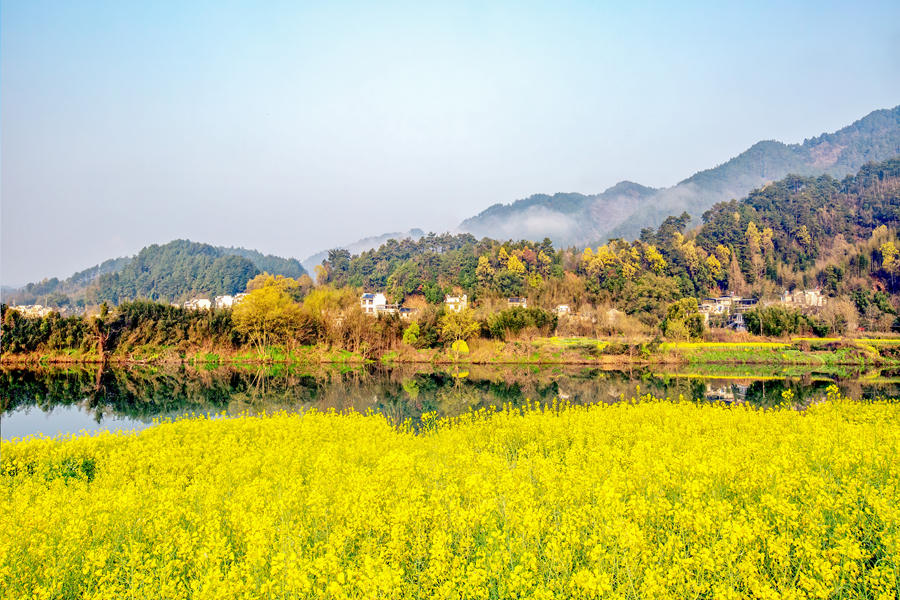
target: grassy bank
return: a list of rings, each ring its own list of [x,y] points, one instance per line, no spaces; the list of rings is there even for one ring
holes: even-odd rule
[[[284,363],[315,364],[359,364],[378,361],[387,364],[561,364],[602,366],[663,364],[667,365],[744,364],[753,365],[812,366],[826,370],[850,365],[862,368],[873,366],[900,366],[900,339],[796,339],[780,341],[704,342],[661,342],[648,339],[633,341],[618,339],[566,338],[550,337],[506,342],[482,339],[470,340],[466,351],[458,353],[448,347],[435,349],[418,349],[405,345],[379,355],[330,348],[324,345],[301,346],[296,348],[268,347],[262,352],[246,348],[203,348],[188,350],[162,346],[139,346],[101,356],[95,352],[66,351],[0,355],[0,362],[11,365],[90,364],[105,362],[112,364],[261,364]]]
[[[393,428],[384,417],[316,413],[255,418],[186,419],[132,434],[2,443],[0,490],[0,586],[9,597],[274,598],[663,598],[704,597],[727,598],[894,598],[900,589],[900,493],[896,484],[900,460],[900,405],[891,402],[853,403],[832,396],[803,413],[791,410],[759,411],[702,404],[651,402],[475,413],[445,422],[423,416],[422,433]]]

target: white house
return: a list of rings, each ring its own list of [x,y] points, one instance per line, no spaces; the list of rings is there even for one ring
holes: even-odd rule
[[[373,294],[367,293],[362,295],[361,300],[361,307],[364,313],[368,315],[375,315],[379,312],[384,311],[387,304],[386,297],[383,293],[377,293]]]
[[[444,303],[446,306],[448,311],[455,312],[459,312],[467,308],[467,295],[465,294],[459,296],[454,296],[446,295]]]
[[[386,304],[377,308],[377,312],[380,314],[398,314],[400,310],[400,304]]]
[[[418,314],[419,310],[418,308],[408,307],[401,307],[398,312],[402,319],[410,319],[414,317]]]
[[[208,310],[212,307],[212,303],[209,299],[199,298],[193,298],[183,304],[184,309],[193,310]]]
[[[822,295],[819,287],[814,289],[804,290],[795,290],[790,293],[786,291],[781,294],[781,303],[786,304],[801,306],[822,307],[827,303],[827,298]]]
[[[216,296],[214,303],[215,309],[221,309],[232,308],[249,295],[246,293],[241,293],[233,296],[228,295]]]
[[[12,308],[24,316],[29,317],[43,317],[53,312],[53,309],[39,305],[20,305],[12,307]]]
[[[220,310],[233,307],[234,301],[234,297],[229,295],[225,295],[223,296],[216,296],[215,301],[215,308]]]
[[[569,305],[565,304],[560,304],[562,305],[558,305],[554,311],[555,312],[560,315],[566,314],[566,315],[571,313],[571,311]]]
[[[516,307],[527,308],[527,299],[518,297],[512,297],[508,299],[508,307],[511,308]]]

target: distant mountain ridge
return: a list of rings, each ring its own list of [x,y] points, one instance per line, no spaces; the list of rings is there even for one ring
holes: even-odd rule
[[[356,255],[366,251],[378,248],[390,239],[395,239],[399,240],[409,238],[416,241],[425,235],[422,229],[414,228],[404,232],[395,232],[364,238],[350,244],[338,247],[349,251],[352,255]],[[328,255],[328,250],[324,250],[305,259],[302,264],[308,273],[314,273],[315,265],[321,265],[322,261],[326,259]]]
[[[699,172],[669,188],[654,189],[624,180],[600,194],[559,193],[552,196],[537,194],[507,205],[495,204],[481,213],[462,222],[459,229],[481,237],[538,240],[550,237],[557,247],[594,245],[609,238],[622,237],[629,240],[639,237],[643,228],[656,227],[668,216],[689,212],[695,225],[699,223],[704,212],[718,202],[745,197],[752,190],[791,174],[807,176],[826,174],[839,178],[855,173],[867,162],[885,160],[900,154],[900,106],[890,109],[877,110],[835,133],[825,134],[791,145],[772,140],[759,142],[736,157],[716,167]]]

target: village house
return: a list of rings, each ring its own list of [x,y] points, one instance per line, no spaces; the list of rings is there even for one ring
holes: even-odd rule
[[[557,313],[559,315],[567,315],[571,313],[571,311],[569,305],[563,304],[562,305],[558,305],[554,310],[553,312]]]
[[[743,314],[738,313],[731,315],[725,329],[731,329],[737,332],[747,332],[747,328],[743,318]]]
[[[758,300],[754,298],[742,298],[737,300],[732,303],[732,311],[738,313],[743,313],[753,308],[758,304]]]
[[[364,293],[361,298],[361,307],[364,313],[368,315],[375,316],[379,311],[384,311],[387,304],[386,296],[382,293],[377,293],[373,294],[369,293]]]
[[[508,300],[508,307],[511,308],[516,307],[527,308],[527,299],[518,297],[509,297]]]
[[[398,313],[402,319],[410,319],[414,317],[418,314],[419,310],[418,308],[406,307],[400,307]]]
[[[722,302],[722,304],[718,303],[716,298],[705,298],[699,306],[699,312],[707,316],[721,314],[728,312],[728,306]]]
[[[20,305],[12,307],[12,308],[24,316],[29,317],[43,317],[53,312],[53,309],[49,307],[45,307],[41,305]]]
[[[698,312],[704,315],[704,319],[707,321],[710,315],[715,315],[732,314],[738,312],[745,312],[757,305],[757,299],[749,298],[744,298],[733,293],[729,293],[718,297],[708,297],[703,299],[698,308]]]
[[[212,302],[208,299],[200,298],[196,298],[196,297],[189,300],[184,303],[183,308],[189,310],[210,310],[212,306]]]
[[[228,295],[216,296],[214,302],[215,309],[223,309],[232,308],[241,302],[245,298],[249,295],[246,293],[242,293],[232,296]]]
[[[781,295],[780,299],[782,304],[797,306],[821,307],[826,305],[827,301],[826,297],[822,295],[820,288],[816,287],[815,289],[804,290],[784,291]]]
[[[467,308],[468,304],[467,299],[467,295],[465,294],[459,296],[454,296],[446,295],[444,303],[446,306],[448,311],[453,312],[459,312]]]
[[[398,314],[400,309],[400,305],[395,303],[396,304],[386,304],[383,306],[377,308],[377,314]]]

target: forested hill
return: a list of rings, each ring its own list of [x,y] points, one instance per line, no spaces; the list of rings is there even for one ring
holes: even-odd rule
[[[193,296],[211,296],[225,294],[233,294],[243,291],[248,281],[260,273],[259,269],[248,259],[209,245],[182,240],[177,240],[161,246],[155,244],[145,248],[117,273],[109,273],[101,276],[92,292],[96,293],[96,301],[117,304],[124,300],[143,298],[165,301],[181,301]]]
[[[428,235],[417,241],[393,239],[379,248],[353,256],[345,250],[331,251],[325,262],[324,281],[338,287],[359,286],[368,291],[385,291],[393,301],[408,301],[413,295],[438,304],[446,293],[465,291],[471,299],[501,300],[511,296],[527,296],[529,305],[549,309],[559,304],[613,306],[649,325],[659,324],[667,305],[686,296],[698,298],[726,292],[772,300],[786,290],[820,287],[829,300],[830,327],[857,322],[869,329],[890,330],[900,310],[900,242],[896,239],[900,222],[900,156],[883,162],[866,164],[857,174],[840,180],[826,174],[815,177],[792,175],[754,191],[744,199],[718,203],[703,215],[704,225],[690,230],[688,214],[667,217],[657,229],[646,228],[637,241],[618,240],[579,252],[554,248],[551,242],[477,240],[472,234]]]
[[[235,255],[243,257],[249,260],[262,272],[266,272],[270,274],[299,279],[302,275],[307,274],[307,271],[296,258],[284,258],[271,255],[265,255],[255,250],[250,250],[243,248],[227,247],[219,247],[218,249],[228,255]]]
[[[600,194],[592,195],[574,194],[538,195],[506,205],[498,204],[463,222],[460,230],[487,237],[538,240],[549,236],[559,245],[587,245],[618,237],[634,240],[644,227],[658,227],[667,216],[687,212],[698,225],[702,214],[716,203],[746,196],[754,189],[792,174],[808,176],[826,174],[839,178],[856,172],[869,161],[882,161],[900,154],[900,106],[893,109],[876,111],[840,131],[806,140],[801,144],[788,145],[777,141],[762,141],[724,164],[698,173],[670,188],[652,189],[629,182],[622,182]]]
[[[4,290],[3,302],[10,304],[40,304],[51,307],[84,306],[106,301],[115,304],[127,299],[146,298],[165,301],[179,301],[194,296],[206,297],[242,292],[248,280],[262,272],[298,279],[307,273],[297,259],[266,255],[254,250],[218,247],[186,240],[176,240],[167,244],[147,246],[137,256],[112,259],[74,274],[64,281],[54,278],[30,284],[18,290]]]

